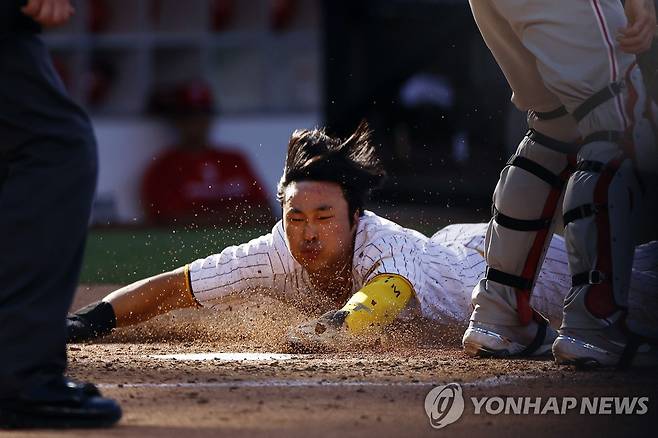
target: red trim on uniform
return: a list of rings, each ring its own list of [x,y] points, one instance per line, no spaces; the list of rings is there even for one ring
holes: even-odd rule
[[[534,283],[546,240],[549,236],[549,229],[548,228],[537,231],[532,245],[530,249],[522,272],[521,277],[526,278],[532,278]],[[530,299],[531,290],[515,289],[516,293],[516,301],[518,314],[521,324],[527,325],[535,315],[529,303]],[[562,191],[555,188],[551,188],[540,217],[545,218],[552,218],[555,214]],[[559,176],[561,180],[566,181],[574,170],[575,159],[575,155],[568,155],[568,164]]]
[[[585,306],[592,315],[598,318],[605,318],[610,316],[620,308],[614,300],[613,277],[614,273],[613,268],[611,242],[612,237],[610,227],[608,207],[603,209],[596,214],[595,219],[597,230],[597,260],[595,269],[601,272],[607,277],[606,281],[600,284],[591,285],[585,295]],[[615,175],[625,158],[623,156],[614,159],[607,163],[600,176],[594,189],[593,202],[598,205],[607,205],[609,187]]]
[[[617,77],[617,68],[616,59],[614,55],[614,47],[610,39],[609,33],[605,19],[602,12],[598,0],[592,0],[592,5],[594,9],[601,29],[603,33],[605,43],[606,43],[608,52],[609,60],[611,63],[611,81],[616,83]]]
[[[615,48],[610,36],[610,32],[600,5],[598,0],[591,0],[591,4],[595,12],[603,38],[607,48],[610,65],[611,81],[616,82],[618,78],[618,67],[615,55]],[[615,98],[615,103],[625,129],[629,126],[626,116],[621,98],[621,94],[618,94]]]

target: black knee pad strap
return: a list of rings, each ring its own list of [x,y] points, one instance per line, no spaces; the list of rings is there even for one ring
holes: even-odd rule
[[[553,218],[543,218],[531,220],[528,220],[513,218],[502,213],[493,205],[493,220],[498,224],[506,228],[518,231],[538,231],[544,229],[549,228]]]
[[[536,162],[524,157],[518,156],[514,156],[508,163],[508,165],[518,167],[532,174],[545,182],[557,190],[561,190],[565,183],[565,181],[558,176]]]
[[[547,331],[548,323],[544,318],[538,322],[538,328],[535,337],[531,343],[525,347],[526,348],[517,354],[522,357],[523,357],[532,355],[535,351],[543,345],[545,340]]]
[[[609,276],[602,272],[597,270],[592,270],[579,273],[572,276],[572,287],[576,287],[584,285],[593,285],[597,284],[610,283],[610,279]]]
[[[583,218],[595,215],[607,207],[607,205],[603,204],[585,204],[574,208],[564,213],[563,218],[563,222],[565,226],[569,223]]]
[[[532,110],[529,111],[531,117],[535,117],[540,120],[551,120],[559,118],[564,116],[568,114],[568,112],[564,106],[560,106],[554,110],[545,112],[540,112]]]
[[[533,129],[529,129],[525,136],[547,148],[563,154],[571,154],[577,152],[577,145],[573,143],[565,142],[555,139],[539,132]]]
[[[532,280],[517,275],[506,273],[502,271],[489,267],[487,267],[485,277],[486,280],[495,282],[518,289],[525,290],[532,290]]]
[[[623,82],[616,82],[610,84],[606,87],[591,96],[573,111],[572,116],[579,122],[588,114],[597,107],[620,93],[623,87]]]
[[[618,131],[597,131],[585,137],[582,142],[581,146],[589,143],[596,142],[606,142],[620,144],[625,136],[624,132]]]

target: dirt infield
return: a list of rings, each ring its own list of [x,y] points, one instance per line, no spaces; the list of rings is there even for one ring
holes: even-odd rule
[[[295,436],[379,436],[437,436],[443,432],[458,436],[571,435],[588,436],[653,436],[658,423],[658,369],[621,373],[609,371],[585,372],[557,366],[550,360],[470,360],[461,352],[458,341],[461,328],[427,327],[387,336],[367,346],[353,345],[340,352],[302,355],[290,354],[284,341],[287,327],[305,318],[273,301],[232,304],[223,312],[189,311],[166,315],[136,328],[120,331],[96,344],[77,344],[69,347],[70,374],[73,378],[97,382],[105,394],[120,400],[125,416],[118,427],[101,431],[41,431],[0,434],[4,436],[115,436],[126,437]],[[471,398],[484,396],[549,399],[608,397],[648,397],[647,412],[642,415],[580,414],[577,407],[563,415],[550,411],[545,414],[476,414]],[[432,387],[449,382],[461,383],[465,402],[464,415],[441,431],[432,428],[424,408],[425,396]],[[221,358],[194,361],[157,358],[153,355],[212,352],[275,353],[282,355],[252,360]],[[111,286],[79,288],[74,309],[111,291]]]

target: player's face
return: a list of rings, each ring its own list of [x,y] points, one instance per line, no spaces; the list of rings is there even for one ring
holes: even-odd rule
[[[348,205],[341,188],[338,184],[329,182],[303,181],[290,183],[286,189],[283,207],[283,218],[287,241],[293,257],[310,273],[322,273],[331,274],[328,270],[339,269],[347,264],[351,263],[354,234],[358,218],[354,221],[354,225],[350,225]]]

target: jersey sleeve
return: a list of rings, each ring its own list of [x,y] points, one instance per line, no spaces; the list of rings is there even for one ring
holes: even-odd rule
[[[364,242],[362,247],[356,249],[355,254],[357,261],[355,265],[355,278],[359,280],[361,285],[365,285],[376,276],[380,274],[396,274],[408,280],[415,290],[421,285],[422,267],[421,255],[415,237],[399,233],[380,236],[369,242]]]
[[[200,304],[208,306],[214,302],[226,297],[250,293],[254,291],[266,292],[275,290],[276,277],[280,274],[285,275],[286,267],[282,259],[282,243],[271,233],[240,245],[227,247],[219,253],[195,261],[189,265],[190,284],[193,295]]]

